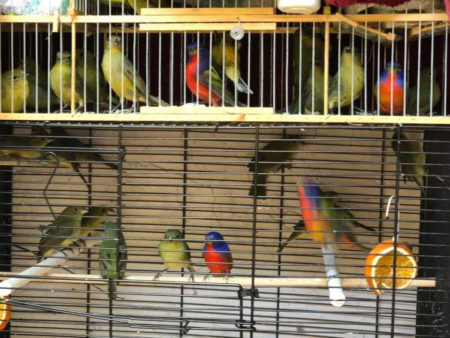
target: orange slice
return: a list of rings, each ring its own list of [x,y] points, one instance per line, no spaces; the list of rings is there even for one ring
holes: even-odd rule
[[[367,257],[365,268],[365,276],[369,285],[375,294],[381,295],[383,291],[382,289],[393,289],[394,263],[394,242],[391,240],[387,240],[375,246]],[[401,243],[397,243],[395,277],[396,275],[396,289],[402,289],[407,287],[417,275],[417,262],[413,254],[409,248]]]
[[[0,297],[0,330],[3,330],[7,325],[10,319],[11,308],[9,303],[7,301],[6,303],[6,298]]]

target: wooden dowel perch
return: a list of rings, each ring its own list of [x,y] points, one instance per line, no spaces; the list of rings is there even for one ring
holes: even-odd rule
[[[95,239],[83,240],[78,240],[70,247],[56,253],[37,264],[18,273],[11,273],[11,275],[15,277],[4,279],[0,284],[0,296],[4,297],[9,295],[16,290],[24,286],[32,281],[36,281],[32,276],[44,276],[49,273],[54,269],[66,262],[69,257],[77,256],[86,249],[100,243],[102,239],[96,238]]]

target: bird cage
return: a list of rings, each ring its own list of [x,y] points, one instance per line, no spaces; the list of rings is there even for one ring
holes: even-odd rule
[[[74,0],[53,2],[37,9],[34,3],[0,1],[0,97],[0,154],[1,218],[0,327],[3,336],[126,337],[348,337],[449,336],[449,266],[450,248],[447,211],[450,190],[447,104],[448,90],[448,17],[439,1],[408,2],[392,7],[332,0],[315,14],[283,14],[274,0],[157,0]],[[392,5],[405,1],[373,1]]]

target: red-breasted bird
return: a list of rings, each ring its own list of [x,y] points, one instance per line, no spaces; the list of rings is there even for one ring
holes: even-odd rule
[[[188,54],[188,60],[186,66],[186,84],[190,91],[202,101],[212,106],[222,106],[222,100],[224,100],[225,105],[232,106],[236,105],[234,95],[225,88],[223,88],[223,83],[221,78],[217,71],[213,66],[209,48],[198,46],[197,43],[192,43],[187,46]],[[239,102],[237,106],[243,106]],[[224,98],[222,96],[224,92]]]
[[[232,255],[227,243],[221,234],[217,232],[209,232],[205,237],[206,244],[203,249],[203,256],[205,260],[207,266],[211,273],[218,274],[229,274],[231,270],[233,261],[232,259]]]
[[[374,89],[374,94],[379,103],[381,115],[390,115],[391,111],[391,97],[392,99],[392,115],[402,115],[403,111],[404,95],[404,75],[400,63],[394,62],[395,63],[388,62],[384,70],[379,79],[378,83]],[[378,88],[379,86],[380,95],[378,95]]]

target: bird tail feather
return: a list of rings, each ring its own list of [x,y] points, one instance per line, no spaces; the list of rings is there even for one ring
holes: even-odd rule
[[[236,89],[240,92],[242,92],[248,94],[253,94],[253,92],[244,81],[242,78],[238,78],[240,79],[235,83]]]

